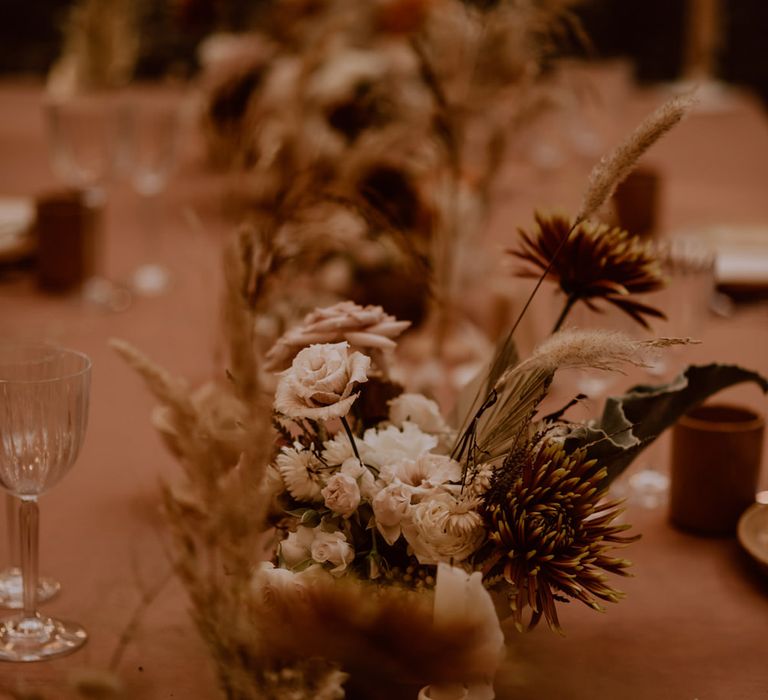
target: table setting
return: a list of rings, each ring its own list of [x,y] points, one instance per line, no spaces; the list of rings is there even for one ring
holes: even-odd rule
[[[108,24],[97,0],[82,0],[50,82],[0,79],[0,139],[8,162],[0,171],[0,468],[4,512],[0,548],[0,697],[29,700],[205,698],[492,700],[680,697],[719,700],[757,700],[768,686],[760,645],[768,618],[768,482],[764,428],[768,374],[768,306],[764,298],[768,133],[760,106],[746,92],[725,111],[698,110],[696,93],[633,85],[626,66],[556,63],[564,16],[552,8],[395,0],[366,4],[335,0],[316,8],[282,0],[246,32],[212,34],[199,49],[200,73],[192,82],[131,80],[140,52],[132,11],[122,8]],[[556,162],[531,159],[547,144],[562,148]],[[83,31],[112,37],[125,33],[111,45],[83,42]]]

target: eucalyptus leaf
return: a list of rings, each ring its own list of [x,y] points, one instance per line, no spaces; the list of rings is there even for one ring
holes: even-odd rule
[[[588,457],[595,459],[608,470],[607,482],[612,481],[628,467],[636,456],[685,413],[722,389],[744,382],[754,382],[764,393],[768,391],[768,380],[759,374],[735,365],[711,364],[700,366],[690,366],[670,383],[661,385],[639,385],[632,388],[625,395],[607,398],[602,416],[599,421],[574,429],[564,442],[568,450],[586,447]]]

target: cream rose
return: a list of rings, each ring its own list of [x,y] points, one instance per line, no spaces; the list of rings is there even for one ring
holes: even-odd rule
[[[421,564],[433,564],[452,561],[459,563],[475,551],[484,539],[484,530],[481,519],[477,513],[468,514],[465,507],[448,493],[443,493],[436,497],[425,500],[412,507],[408,519],[402,523],[403,534]]]
[[[410,321],[398,321],[395,317],[388,314],[379,306],[360,306],[350,301],[345,301],[329,307],[316,309],[305,317],[300,325],[290,330],[278,340],[265,356],[267,368],[274,371],[286,369],[300,350],[312,344],[337,342],[345,340],[354,347],[366,351],[386,351],[394,349],[396,345],[393,339],[399,336],[410,325]]]
[[[279,547],[280,557],[287,567],[293,568],[301,564],[314,557],[311,556],[311,548],[314,541],[315,535],[314,529],[306,527],[299,526],[295,532],[292,532],[281,542]]]
[[[343,533],[339,531],[331,533],[316,529],[314,539],[311,546],[311,555],[313,560],[319,563],[329,563],[335,567],[329,571],[333,574],[340,574],[345,570],[347,566],[354,558],[354,550],[347,541]]]
[[[298,353],[289,369],[281,373],[276,391],[275,406],[276,410],[290,417],[324,420],[346,416],[359,393],[353,393],[358,385],[367,381],[367,372],[370,365],[370,358],[358,352],[350,352],[348,342],[331,344],[312,345]]]
[[[399,482],[395,482],[382,489],[373,499],[372,506],[378,531],[389,545],[393,545],[401,533],[401,523],[408,515],[411,508],[411,497],[413,489]]]
[[[338,472],[329,478],[326,486],[322,491],[322,495],[326,506],[335,513],[344,517],[349,517],[354,513],[360,503],[361,495],[357,480],[353,477],[342,472]]]

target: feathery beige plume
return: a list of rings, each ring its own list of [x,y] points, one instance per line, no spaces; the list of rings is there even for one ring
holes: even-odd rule
[[[498,381],[497,390],[505,385],[511,376],[523,372],[534,372],[543,370],[549,373],[564,369],[589,368],[610,371],[621,371],[621,365],[647,366],[647,361],[654,350],[676,345],[683,345],[695,342],[688,339],[666,338],[635,340],[619,331],[566,329],[553,335],[537,347],[531,356],[513,369],[507,371]]]
[[[188,385],[183,380],[172,377],[167,371],[152,361],[140,351],[128,342],[116,338],[110,340],[109,344],[126,362],[133,369],[143,378],[148,388],[157,400],[172,407],[181,414],[194,418],[195,411],[190,400]]]
[[[585,192],[581,208],[576,218],[577,222],[583,221],[593,214],[613,193],[616,187],[631,171],[640,157],[661,137],[680,121],[688,112],[696,101],[692,93],[670,99],[658,108],[635,129],[630,136],[609,154],[603,157],[590,174],[588,186]]]

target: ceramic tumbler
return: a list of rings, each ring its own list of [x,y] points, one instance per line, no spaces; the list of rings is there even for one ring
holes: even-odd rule
[[[648,168],[638,168],[619,184],[614,195],[614,203],[618,225],[632,234],[643,236],[649,236],[653,234],[656,228],[659,210],[660,188],[660,176],[655,170]]]
[[[750,408],[723,404],[710,404],[697,407],[681,418],[673,429],[669,512],[671,521],[681,529],[704,535],[723,536],[734,534],[740,514],[754,502],[760,468],[764,428],[764,418]]]
[[[96,271],[97,241],[101,211],[100,203],[91,201],[85,193],[75,190],[65,190],[44,194],[37,199],[37,219],[36,223],[38,284],[42,289],[52,292],[67,292],[76,288]]]

